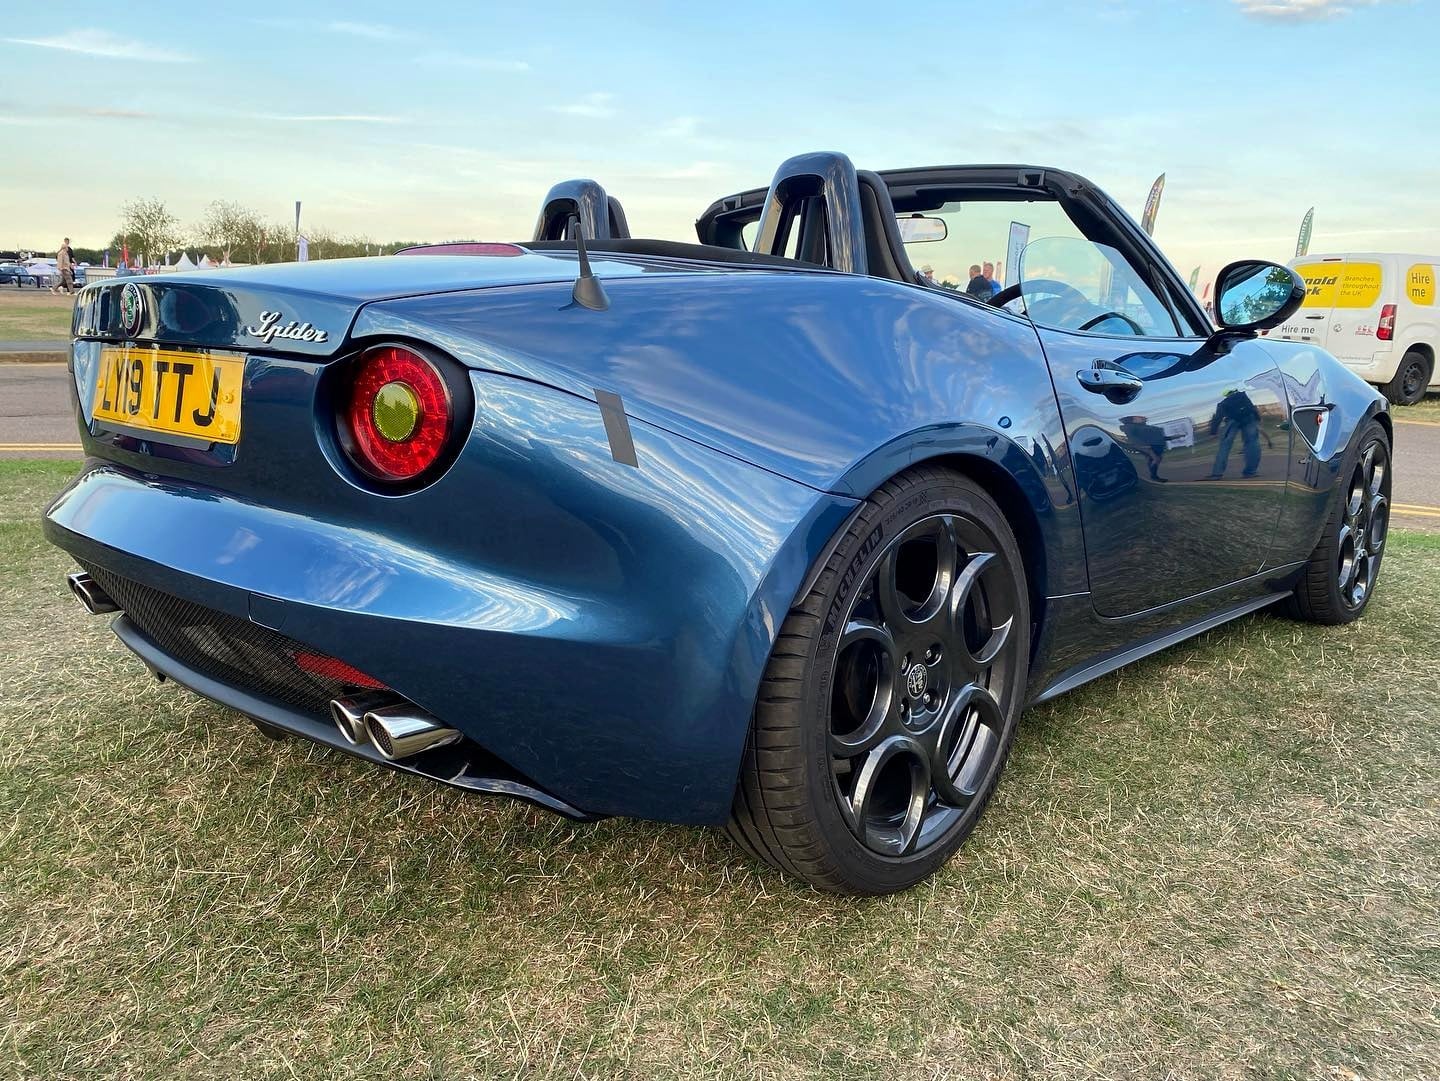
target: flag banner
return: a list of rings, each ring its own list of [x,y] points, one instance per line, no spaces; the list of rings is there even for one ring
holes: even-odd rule
[[[1030,225],[1012,221],[1010,225],[1006,254],[1004,261],[1004,283],[1007,287],[1019,283],[1022,255],[1029,238]]]
[[[1193,270],[1189,278],[1189,287],[1193,293],[1198,286],[1199,276],[1201,271],[1201,267],[1197,265]]]
[[[297,236],[297,261],[308,261],[309,257],[308,248],[308,239],[302,235]]]
[[[300,230],[301,206],[301,201],[297,200],[295,204],[295,232],[298,234]]]
[[[1295,254],[1297,258],[1307,255],[1312,233],[1314,206],[1306,212],[1300,227]]]
[[[1154,227],[1162,194],[1164,189],[1166,176],[1163,172],[1153,183],[1145,204],[1141,223],[1143,229],[1147,235],[1153,235]]]

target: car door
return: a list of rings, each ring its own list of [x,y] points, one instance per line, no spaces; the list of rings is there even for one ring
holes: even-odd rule
[[[1066,237],[1038,250],[1043,241],[1026,248],[1021,274],[1026,291],[1037,278],[1050,282],[1057,296],[1027,291],[1023,298],[1049,363],[1076,479],[1093,605],[1104,616],[1127,616],[1236,582],[1260,570],[1281,509],[1289,458],[1288,408],[1280,373],[1261,345],[1243,339],[1218,348],[1177,321],[1173,311],[1112,248]],[[1089,245],[1092,252],[1050,250],[1060,243],[1073,247]]]

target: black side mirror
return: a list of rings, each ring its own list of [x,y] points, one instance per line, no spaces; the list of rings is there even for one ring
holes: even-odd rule
[[[1304,280],[1293,270],[1277,264],[1255,260],[1244,260],[1228,264],[1218,275],[1215,293],[1215,317],[1222,334],[1252,336],[1259,331],[1278,326],[1287,320],[1301,305],[1306,295]]]

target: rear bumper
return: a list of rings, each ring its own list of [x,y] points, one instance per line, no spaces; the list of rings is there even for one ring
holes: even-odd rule
[[[1402,357],[1400,353],[1392,348],[1384,348],[1367,355],[1338,358],[1343,365],[1360,376],[1368,382],[1380,384],[1390,381],[1395,375]]]
[[[191,482],[162,480],[94,459],[45,514],[46,536],[83,564],[346,662],[456,729],[504,767],[481,770],[459,787],[498,791],[478,780],[505,778],[529,789],[506,792],[579,816],[621,815],[689,823],[722,822],[728,813],[756,688],[775,633],[812,559],[854,505],[689,444],[661,465],[662,443],[678,438],[635,425],[636,442],[650,471],[616,473],[631,486],[677,482],[675,469],[688,465],[682,493],[638,492],[640,505],[619,491],[585,493],[594,518],[570,540],[574,555],[563,590],[543,580],[551,556],[528,575],[409,545],[399,538],[249,503]],[[151,666],[206,696],[277,726],[375,761],[380,756],[345,743],[315,703],[257,694],[255,687],[216,678],[123,619],[116,631]],[[614,573],[577,590],[573,568],[607,561]]]
[[[330,720],[295,708],[266,695],[253,693],[231,683],[223,682],[179,661],[122,614],[112,625],[113,633],[159,678],[171,680],[213,701],[285,731],[398,772],[424,777],[461,790],[521,799],[558,814],[578,820],[589,820],[597,817],[571,805],[521,778],[499,761],[472,746],[443,756],[433,755],[414,763],[388,760],[368,744],[353,744],[343,739]]]

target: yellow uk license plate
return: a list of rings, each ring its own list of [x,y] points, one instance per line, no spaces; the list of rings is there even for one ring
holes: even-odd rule
[[[128,344],[101,348],[100,371],[92,404],[93,417],[133,428],[196,438],[215,443],[236,444],[240,436],[244,356],[232,353],[158,349]]]

